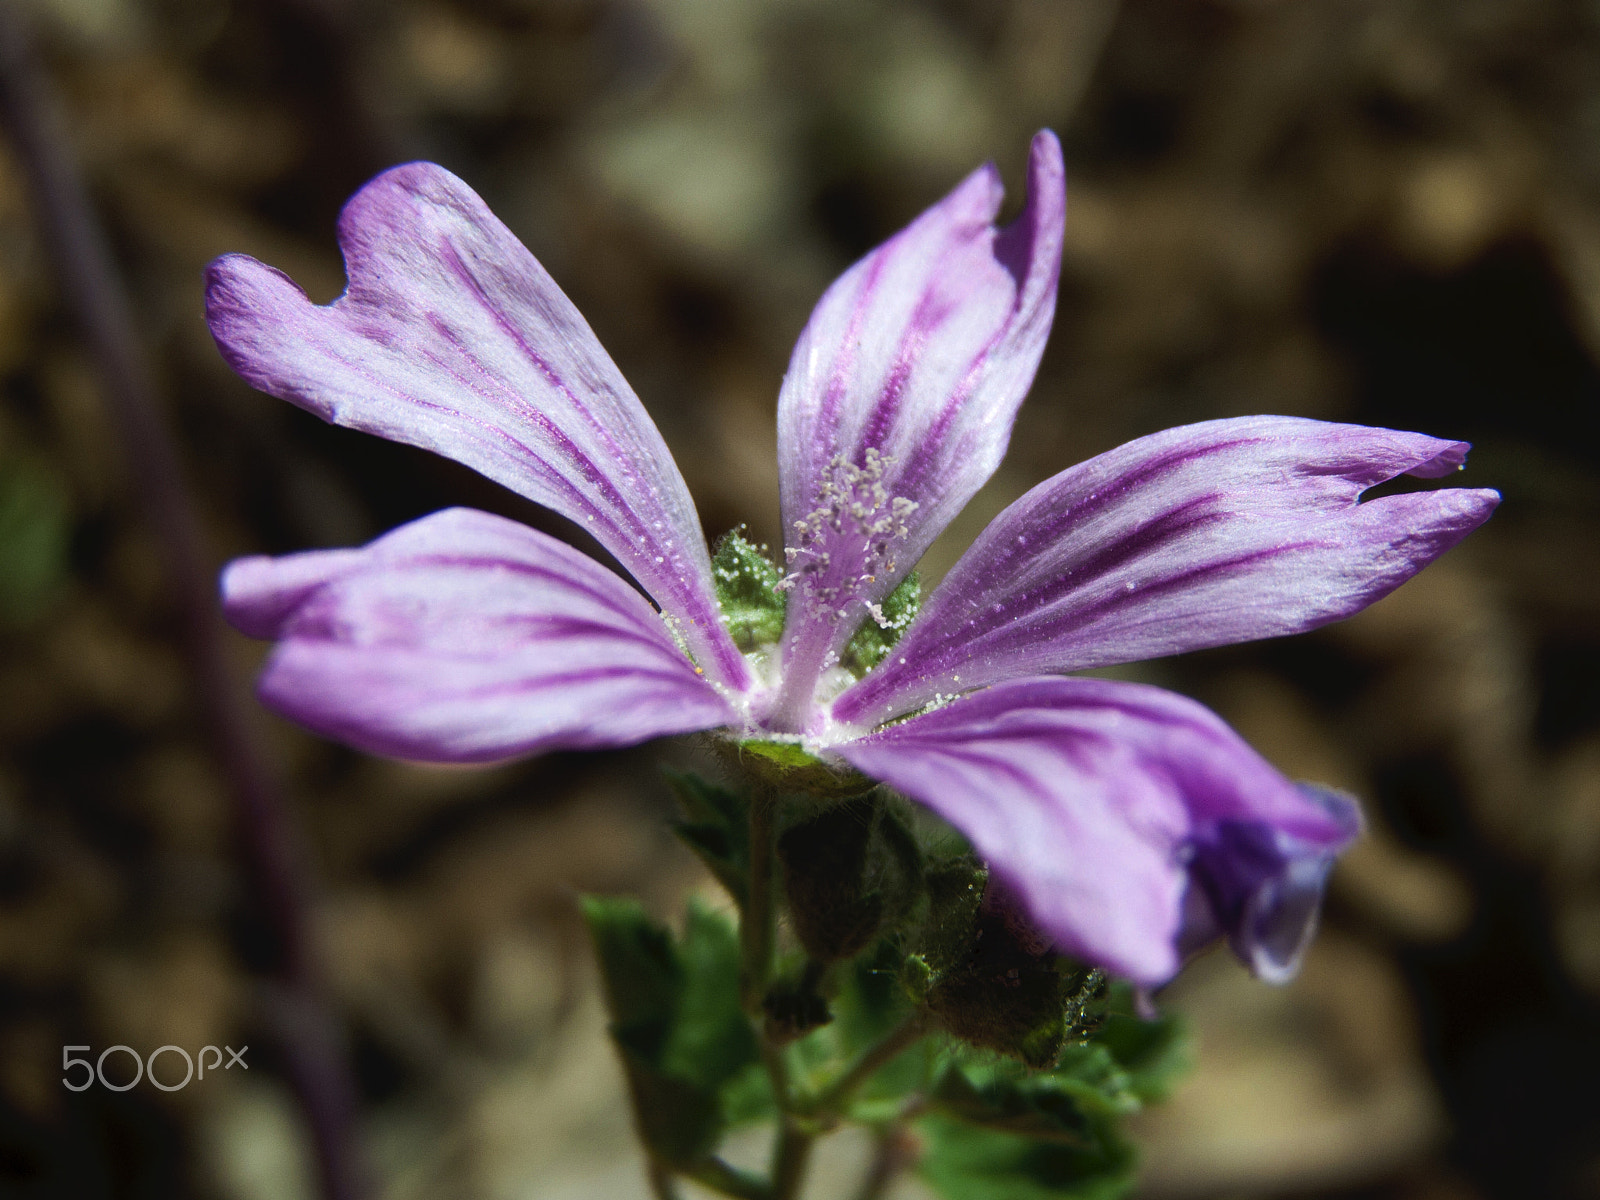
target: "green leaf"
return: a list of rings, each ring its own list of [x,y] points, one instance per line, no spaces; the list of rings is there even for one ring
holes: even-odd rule
[[[1088,1145],[1041,1141],[976,1126],[935,1114],[917,1122],[927,1148],[917,1168],[924,1181],[944,1200],[1113,1200],[1126,1194],[1133,1184],[1135,1158],[1131,1147],[1107,1124],[1098,1125]]]
[[[747,805],[737,794],[690,773],[681,773],[668,770],[665,774],[686,818],[673,824],[673,831],[701,860],[729,893],[742,911],[747,902],[749,859]]]
[[[725,1127],[720,1099],[714,1092],[658,1070],[619,1041],[619,1048],[628,1081],[639,1135],[654,1157],[682,1168],[702,1159],[714,1150]]]
[[[887,938],[856,959],[836,964],[830,975],[833,985],[829,1000],[835,1020],[792,1045],[790,1059],[792,1072],[803,1091],[820,1092],[835,1082],[844,1071],[901,1026],[914,1012],[900,979],[903,951]],[[848,1107],[849,1119],[870,1123],[893,1119],[902,1107],[903,1098],[930,1085],[935,1058],[925,1041],[906,1050],[877,1070]]]
[[[1167,1014],[1152,1020],[1144,1020],[1133,1014],[1132,987],[1120,983],[1113,989],[1109,1012],[1095,1039],[1114,1059],[1127,1076],[1129,1090],[1142,1104],[1154,1103],[1165,1098],[1173,1086],[1191,1067],[1190,1044],[1186,1029],[1178,1016]]]
[[[778,642],[783,630],[786,602],[785,594],[777,589],[781,579],[778,569],[767,556],[765,547],[755,545],[742,536],[742,526],[722,536],[718,543],[712,561],[713,576],[723,620],[737,646],[745,652]]]
[[[777,1109],[769,1075],[761,1063],[752,1063],[728,1080],[720,1090],[723,1120],[729,1129],[774,1119]]]
[[[1147,1022],[1134,1015],[1131,990],[1121,984],[1103,1001],[1092,974],[1064,962],[1063,978],[1083,977],[1080,994],[1092,1001],[1079,1005],[1085,1035],[1065,1046],[1051,1069],[1034,1072],[1013,1058],[952,1042],[946,1050],[936,1083],[927,1093],[933,1117],[926,1125],[931,1147],[923,1173],[939,1193],[954,1200],[983,1197],[999,1200],[1096,1200],[1123,1195],[1131,1179],[1134,1155],[1118,1131],[1118,1121],[1159,1097],[1187,1062],[1182,1028],[1172,1017]],[[1103,1019],[1089,1009],[1109,1008]]]
[[[861,623],[841,655],[841,664],[858,675],[863,675],[878,664],[897,643],[920,609],[921,596],[920,577],[914,570],[884,599],[878,613]]]
[[[658,1062],[671,1034],[683,988],[683,970],[668,932],[650,921],[639,902],[630,898],[589,896],[580,901],[597,954],[614,1038],[652,1065]]]
[[[691,902],[683,939],[675,941],[667,931],[650,920],[636,900],[587,896],[582,905],[596,949],[611,1019],[611,1031],[625,1066],[641,1135],[658,1159],[687,1166],[711,1153],[734,1111],[743,1115],[759,1107],[759,1094],[746,1077],[759,1060],[758,1046],[738,1001],[739,946],[736,932],[726,917]]]
[[[931,1096],[931,1104],[947,1114],[971,1124],[1035,1139],[1080,1147],[1096,1145],[1097,1129],[1078,1091],[1068,1082],[1045,1075],[1019,1078],[991,1064],[952,1064],[941,1076]]]
[[[724,916],[691,900],[684,937],[677,951],[684,972],[676,1019],[662,1056],[661,1069],[715,1090],[749,1064],[759,1061],[759,1050],[752,1030],[740,1006],[739,991],[740,947],[736,930]]]
[[[1121,1066],[1107,1048],[1096,1041],[1087,1041],[1065,1046],[1054,1068],[1038,1077],[1072,1092],[1082,1103],[1108,1115],[1128,1115],[1142,1108],[1142,1101],[1134,1089],[1132,1078]]]

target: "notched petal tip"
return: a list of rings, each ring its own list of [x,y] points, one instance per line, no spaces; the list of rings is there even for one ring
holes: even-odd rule
[[[677,625],[709,676],[737,691],[749,686],[748,669],[717,618],[703,533],[686,486],[659,432],[582,317],[539,263],[466,184],[435,164],[414,161],[381,173],[353,196],[339,217],[338,232],[348,283],[336,301],[318,306],[282,272],[239,254],[218,259],[207,271],[207,320],[223,357],[247,382],[329,421],[445,455],[576,522],[613,554]]]
[[[853,266],[825,292],[796,346],[779,399],[780,483],[791,592],[784,655],[783,721],[790,728],[804,728],[820,676],[860,623],[907,574],[932,541],[995,470],[1004,454],[1016,412],[1033,379],[1053,319],[1064,219],[1064,173],[1058,141],[1045,130],[1035,137],[1030,154],[1028,200],[1017,220],[1000,230],[994,224],[1003,195],[999,171],[991,164],[979,168],[917,219]]]
[[[942,202],[923,214],[912,227],[924,222],[943,221],[953,228],[975,230],[985,228],[993,222],[1003,202],[1005,191],[1002,177],[996,164],[990,161],[975,169],[951,190]]]
[[[369,244],[386,233],[415,228],[418,208],[446,209],[469,225],[490,234],[498,222],[484,202],[468,184],[438,164],[419,160],[388,168],[365,184],[343,205],[336,224],[338,241],[347,266],[354,276]]]
[[[1046,287],[1053,287],[1059,276],[1061,243],[1063,239],[1066,201],[1064,161],[1058,138],[1051,130],[1043,129],[1035,135],[1030,148],[1026,202],[1023,210],[1013,222],[998,232],[994,245],[994,257],[1014,276],[1019,290],[1019,308],[1037,301],[1038,294]]]
[[[1408,469],[1405,473],[1420,478],[1440,478],[1448,476],[1464,468],[1465,462],[1471,447],[1470,443],[1459,441],[1442,441],[1438,452],[1422,462]]]
[[[218,582],[224,616],[234,628],[252,638],[273,639],[282,635],[286,625],[314,591],[359,564],[365,552],[356,550],[312,551],[278,558],[255,556],[234,560],[225,567]]]

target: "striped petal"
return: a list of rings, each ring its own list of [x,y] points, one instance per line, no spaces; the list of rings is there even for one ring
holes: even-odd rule
[[[386,171],[351,198],[338,223],[348,277],[347,291],[330,306],[315,306],[286,275],[245,256],[226,255],[208,269],[207,320],[226,360],[248,382],[332,422],[434,451],[468,466],[579,523],[624,565],[663,609],[682,623],[682,635],[710,676],[734,687],[746,686],[746,668],[719,620],[704,537],[688,491],[657,429],[580,314],[531,254],[464,183],[434,164],[413,163]]]
[[[1336,810],[1284,778],[1209,710],[1179,695],[1143,685],[1089,679],[1033,678],[997,685],[866,737],[834,746],[833,752],[936,812],[963,833],[1059,948],[1152,987],[1174,975],[1196,930],[1185,909],[1191,889],[1207,898],[1204,914],[1280,979],[1292,966],[1319,898],[1327,863],[1357,832],[1350,810]]]
[[[1231,821],[1208,826],[1192,843],[1191,876],[1179,942],[1185,952],[1225,936],[1237,956],[1267,983],[1285,983],[1295,975],[1318,922],[1324,889],[1341,844],[1311,842],[1266,823]],[[1323,807],[1353,840],[1363,826],[1356,800],[1344,793],[1303,784],[1299,788],[1307,798]]]
[[[650,603],[618,576],[569,546],[520,524],[474,510],[453,508],[408,524],[362,548],[238,560],[223,575],[223,602],[228,618],[245,633],[278,640],[259,682],[260,696],[274,710],[326,736],[379,755],[440,762],[483,762],[547,750],[627,746],[661,735],[712,728],[735,719],[731,707],[683,653]]]
[[[785,690],[778,706],[792,725],[803,723],[818,676],[858,625],[911,568],[934,538],[996,469],[1004,453],[1017,410],[1033,378],[1053,319],[1065,205],[1061,151],[1053,134],[1044,130],[1033,139],[1026,208],[1015,222],[1001,231],[992,225],[1004,194],[995,167],[983,166],[914,223],[852,267],[823,296],[795,348],[779,399],[780,486],[791,594],[784,646]]]
[[[1136,440],[1047,480],[999,515],[949,573],[891,656],[834,703],[833,719],[863,729],[936,698],[1022,675],[1072,671],[1303,631],[1353,614],[1394,589],[1488,518],[1500,498],[1493,490],[1441,489],[1358,501],[1363,490],[1402,474],[1438,478],[1460,467],[1468,446],[1417,434],[1283,417],[1253,417],[1200,423]]]

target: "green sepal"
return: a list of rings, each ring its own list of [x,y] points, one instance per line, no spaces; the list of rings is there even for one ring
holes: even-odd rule
[[[946,972],[966,958],[972,946],[988,874],[986,868],[975,858],[961,857],[928,864],[923,873],[928,904],[916,941],[916,951],[932,977]]]
[[[876,616],[870,616],[858,627],[841,654],[841,665],[859,676],[874,668],[897,643],[920,609],[921,591],[919,574],[913,570],[884,600],[879,609],[883,619],[881,623]]]
[[[749,846],[747,804],[735,793],[692,774],[666,770],[665,776],[679,803],[685,819],[672,823],[673,831],[701,860],[743,911],[748,899]]]
[[[847,765],[827,761],[810,753],[797,741],[719,739],[716,743],[732,770],[765,786],[787,794],[808,796],[820,800],[846,798],[861,795],[873,789],[877,783]]]
[[[733,1112],[750,1109],[748,1070],[760,1061],[756,1041],[738,1001],[739,948],[736,931],[725,917],[691,901],[683,937],[677,940],[647,917],[637,900],[587,896],[582,903],[600,966],[613,1037],[625,1067],[640,1134],[655,1158],[684,1167],[703,1159],[716,1146]]]
[[[974,877],[962,884],[962,864],[956,862],[942,873],[936,898],[946,911],[936,939],[928,933],[924,957],[935,973],[925,993],[929,1009],[948,1033],[971,1045],[1008,1054],[1037,1070],[1052,1066],[1066,1044],[1084,1037],[1101,1019],[1107,989],[1105,976],[1051,952],[1049,942],[1032,929],[1016,903],[1001,893],[980,899],[964,944],[954,940],[971,912],[974,890],[983,896]]]
[[[743,525],[725,534],[718,542],[712,560],[712,573],[723,620],[739,650],[747,652],[779,641],[783,631],[786,602],[785,594],[777,589],[781,579],[778,569],[765,554],[766,547],[753,544],[742,536]]]
[[[781,833],[777,848],[791,923],[797,938],[812,960],[824,964],[855,957],[881,933],[898,925],[910,910],[919,889],[922,862],[915,841],[890,802],[872,793],[811,812]]]

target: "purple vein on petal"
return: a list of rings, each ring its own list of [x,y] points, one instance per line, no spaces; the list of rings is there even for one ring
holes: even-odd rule
[[[888,660],[834,702],[833,719],[859,729],[946,695],[1020,675],[1078,670],[1304,630],[1350,615],[1393,589],[1488,518],[1499,497],[1485,490],[1441,489],[1359,501],[1362,490],[1405,472],[1433,478],[1463,461],[1465,446],[1416,434],[1276,416],[1205,422],[1139,439],[1044,482],[996,518],[928,600],[922,614]]]
[[[1349,811],[1336,811],[1287,781],[1218,717],[1190,699],[1144,685],[1089,679],[1035,678],[1009,680],[902,722],[832,747],[838,756],[932,809],[960,830],[1060,947],[1151,986],[1165,982],[1180,966],[1185,894],[1195,863],[1213,868],[1213,889],[1233,917],[1272,874],[1227,853],[1227,837],[1243,831],[1288,852],[1283,858],[1329,863],[1359,828]],[[1259,904],[1245,915],[1260,918],[1243,934],[1269,936],[1284,931]]]
[[[464,184],[432,164],[409,164],[380,176],[350,200],[338,224],[350,285],[332,305],[316,307],[281,273],[238,255],[219,259],[209,271],[208,320],[226,359],[250,382],[335,422],[403,441],[455,458],[579,523],[609,550],[671,616],[697,660],[715,679],[738,689],[749,685],[746,665],[722,627],[710,578],[709,556],[692,501],[655,427],[582,318],[534,259]]]
[[[539,750],[627,745],[651,737],[718,726],[734,718],[729,704],[685,659],[649,602],[618,576],[569,546],[514,522],[469,510],[447,510],[402,527],[360,550],[319,552],[234,563],[224,575],[225,610],[246,631],[279,639],[261,679],[261,695],[272,707],[311,728],[373,752],[441,761],[487,761]]]
[[[1032,143],[1028,203],[1016,222],[1000,231],[992,224],[1003,194],[993,165],[978,169],[940,202],[846,273],[823,297],[796,346],[779,401],[780,476],[790,601],[784,641],[784,687],[776,719],[803,726],[820,675],[862,619],[908,573],[927,546],[997,466],[1048,335],[1059,268],[1064,195],[1059,145],[1044,131]]]

